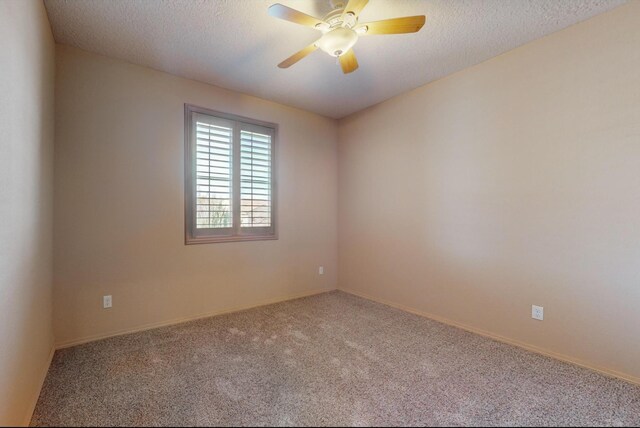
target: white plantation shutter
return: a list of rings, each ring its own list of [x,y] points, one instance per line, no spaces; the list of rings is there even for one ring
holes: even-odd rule
[[[271,224],[271,212],[272,208],[271,187],[272,168],[271,157],[271,136],[268,129],[260,129],[256,127],[242,126],[240,142],[240,195],[241,201],[240,208],[241,228],[269,228]]]
[[[233,172],[233,123],[199,114],[194,115],[196,139],[195,153],[196,167],[196,229],[231,229],[233,225],[233,203],[232,198]]]
[[[275,125],[219,113],[186,105],[185,109],[186,143],[185,173],[186,179],[186,202],[185,206],[186,244],[224,241],[262,239],[276,239],[274,214],[275,208],[274,164],[275,156]]]

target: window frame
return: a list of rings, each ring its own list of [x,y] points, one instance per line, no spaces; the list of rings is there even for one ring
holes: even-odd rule
[[[185,103],[184,108],[185,147],[184,158],[185,186],[184,190],[185,210],[185,245],[243,241],[278,240],[277,215],[277,144],[278,128],[277,124],[221,112]],[[196,207],[196,167],[193,117],[194,113],[211,116],[222,121],[228,121],[233,123],[232,153],[232,184],[231,188],[232,218],[232,228],[225,228],[197,229],[195,218],[197,212]],[[241,224],[241,211],[240,149],[241,131],[255,132],[256,127],[269,129],[271,138],[271,178],[270,182],[271,208],[271,226],[267,227],[243,228]]]

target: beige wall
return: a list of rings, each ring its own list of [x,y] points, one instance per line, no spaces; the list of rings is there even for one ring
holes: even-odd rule
[[[640,138],[640,0],[627,5],[390,100],[339,122],[339,287],[499,335],[640,379]],[[530,319],[532,303],[545,307],[544,322]]]
[[[18,425],[28,423],[48,366],[53,345],[52,322],[52,263],[53,173],[54,43],[42,1],[4,0],[0,2],[0,425]]]
[[[56,343],[64,344],[170,321],[194,317],[316,291],[335,289],[337,278],[337,124],[334,120],[241,94],[60,45],[57,49],[57,98],[56,103],[54,312]],[[279,240],[184,246],[183,104],[186,103],[279,124],[278,156]],[[113,309],[102,310],[102,295],[113,294]],[[318,275],[318,265],[325,266],[325,275]]]

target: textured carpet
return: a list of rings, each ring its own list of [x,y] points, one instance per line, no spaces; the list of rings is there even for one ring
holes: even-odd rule
[[[163,426],[207,425],[536,425],[640,425],[640,387],[394,309],[339,292],[330,293],[160,329],[113,338],[56,352],[32,421],[33,426],[99,425],[104,426],[140,425]]]

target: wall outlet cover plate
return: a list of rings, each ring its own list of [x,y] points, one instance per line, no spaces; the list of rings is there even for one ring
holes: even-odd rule
[[[544,308],[540,306],[532,305],[532,318],[538,320],[542,321],[544,318]]]

